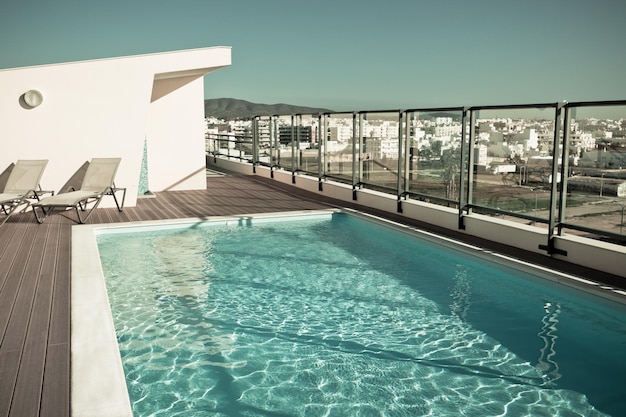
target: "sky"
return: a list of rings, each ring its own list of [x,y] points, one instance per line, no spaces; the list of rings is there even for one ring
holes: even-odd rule
[[[267,104],[283,103],[342,111],[377,110],[584,101],[626,99],[626,0],[349,0],[54,0],[22,0],[6,2],[0,6],[0,69],[218,46],[232,46],[232,65],[205,76],[205,98],[233,98]]]

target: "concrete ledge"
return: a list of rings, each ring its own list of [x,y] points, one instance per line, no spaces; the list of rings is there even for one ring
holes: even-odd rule
[[[420,201],[412,200],[403,200],[402,203],[403,215],[408,218],[415,219],[450,230],[454,230],[458,229],[458,209],[441,206],[439,206]]]
[[[248,163],[243,163],[237,160],[233,159],[233,160],[222,158],[216,158],[206,155],[206,163],[207,167],[212,166],[219,170],[225,170],[231,172],[248,175],[253,175],[254,173],[252,164]]]
[[[464,233],[517,248],[536,253],[545,253],[545,251],[539,249],[539,245],[545,245],[547,242],[547,230],[543,228],[531,226],[515,222],[500,218],[476,214],[471,214],[464,217],[465,228]]]
[[[365,189],[359,189],[356,193],[357,198],[355,202],[362,205],[391,213],[396,213],[398,208],[397,200],[396,196],[373,190]]]
[[[132,417],[132,410],[129,398],[112,316],[100,262],[93,225],[72,227],[71,286],[71,380],[78,383],[71,383],[71,415],[77,417]]]
[[[574,235],[555,236],[555,246],[559,249],[567,251],[567,257],[556,254],[553,256],[556,258],[602,271],[619,276],[625,276],[626,272],[626,248],[609,243],[586,238]]]
[[[96,240],[97,233],[123,233],[152,230],[156,225],[161,229],[191,227],[201,224],[239,224],[251,221],[260,223],[265,222],[282,221],[286,218],[329,218],[337,209],[311,211],[307,210],[275,213],[264,213],[239,216],[215,216],[210,219],[196,218],[124,223],[120,224],[88,225],[74,226],[72,230],[71,360],[71,393],[71,416],[76,417],[132,417],[133,415],[118,343]]]

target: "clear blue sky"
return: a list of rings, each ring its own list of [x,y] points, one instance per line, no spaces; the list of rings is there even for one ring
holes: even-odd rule
[[[232,66],[209,75],[205,79],[205,98],[232,97],[265,104],[283,103],[328,108],[334,110],[371,110],[445,106],[538,103],[542,102],[626,99],[626,0],[369,0],[264,0],[13,0],[0,6],[0,68],[8,68],[214,46],[232,46]]]

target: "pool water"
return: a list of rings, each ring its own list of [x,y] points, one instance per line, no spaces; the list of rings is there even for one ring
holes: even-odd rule
[[[326,218],[184,228],[136,233],[98,235],[98,243],[134,416],[497,416],[626,416],[626,357],[626,313],[621,306],[459,251],[345,214],[335,214]]]

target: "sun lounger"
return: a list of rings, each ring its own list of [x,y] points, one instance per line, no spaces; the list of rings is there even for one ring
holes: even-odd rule
[[[18,160],[14,165],[8,176],[3,192],[0,195],[0,206],[5,216],[0,222],[0,226],[4,224],[9,218],[18,208],[22,207],[22,211],[26,209],[30,204],[30,199],[38,200],[42,193],[39,183],[45,168],[49,160]]]
[[[62,193],[42,199],[38,202],[32,203],[33,212],[38,223],[42,223],[51,212],[56,209],[75,209],[80,224],[84,223],[98,206],[105,195],[112,195],[119,211],[123,210],[126,188],[115,188],[114,180],[121,158],[93,158],[89,164],[85,173],[80,189]],[[120,205],[115,194],[119,190],[125,192]],[[88,211],[85,217],[81,216],[81,212]],[[87,210],[90,204],[92,207]]]

